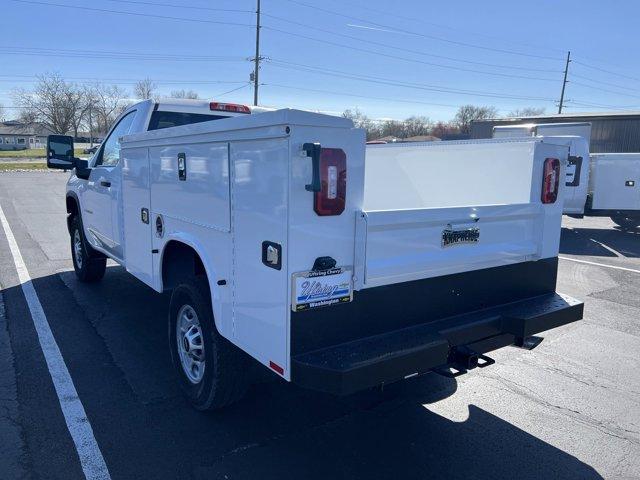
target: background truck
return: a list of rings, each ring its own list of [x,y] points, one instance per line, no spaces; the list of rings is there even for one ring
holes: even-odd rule
[[[579,218],[584,215],[593,216],[608,216],[618,225],[623,228],[634,228],[640,225],[640,153],[613,153],[589,154],[589,144],[591,132],[591,124],[586,122],[566,122],[568,123],[527,124],[512,126],[497,126],[493,128],[493,138],[515,138],[523,136],[564,136],[570,148],[566,178],[566,189],[564,199],[564,213]]]
[[[398,145],[365,146],[365,134],[347,119],[287,109],[161,129],[151,129],[149,120],[160,107],[145,103],[127,109],[89,163],[75,160],[70,137],[51,137],[48,146],[48,164],[54,168],[76,168],[67,187],[67,207],[74,265],[79,280],[98,281],[104,273],[107,256],[158,292],[172,291],[169,312],[169,344],[180,383],[197,409],[219,408],[240,398],[248,387],[251,357],[282,378],[310,388],[342,395],[431,371],[453,376],[493,363],[485,353],[512,344],[532,349],[539,341],[532,335],[582,318],[583,303],[555,292],[564,176],[568,146],[548,138]]]

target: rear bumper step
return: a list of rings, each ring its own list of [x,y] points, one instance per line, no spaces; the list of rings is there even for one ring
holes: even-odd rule
[[[477,364],[478,358],[482,359],[484,353],[513,344],[521,346],[526,344],[526,339],[534,334],[582,319],[584,303],[563,294],[551,293],[466,314],[451,317],[341,344],[295,356],[292,360],[292,381],[300,386],[336,394],[348,394],[374,386],[399,380],[409,375],[442,368],[448,365],[460,365],[460,361],[472,362],[466,366],[486,366]]]

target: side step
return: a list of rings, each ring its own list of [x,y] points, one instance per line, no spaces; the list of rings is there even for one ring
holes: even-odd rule
[[[298,385],[341,395],[349,394],[369,387],[396,380],[412,373],[416,373],[415,367],[419,366],[423,372],[447,362],[450,346],[446,339],[439,335],[431,332],[417,332],[413,329],[406,329],[386,334],[374,336],[297,356],[293,360],[292,376]]]

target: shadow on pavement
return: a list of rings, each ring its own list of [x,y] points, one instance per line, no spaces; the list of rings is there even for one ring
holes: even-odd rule
[[[466,421],[454,422],[429,410],[429,406],[456,393],[457,381],[432,374],[347,397],[335,397],[302,389],[278,379],[264,381],[253,386],[244,400],[222,411],[204,413],[193,410],[183,398],[173,372],[168,351],[166,319],[169,296],[159,295],[118,267],[110,267],[101,284],[78,284],[72,271],[33,280],[113,478],[261,478],[332,478],[401,478],[516,478],[520,479],[549,478],[576,479],[601,478],[590,465],[472,404]]]
[[[640,257],[640,229],[630,230],[626,231],[619,228],[607,229],[581,228],[562,228],[560,247],[560,253],[563,254],[614,257],[618,256],[614,252],[618,252],[624,256],[634,258]]]
[[[219,459],[213,466],[196,468],[193,477],[198,479],[217,478],[252,478],[269,479],[292,478],[397,479],[595,479],[602,478],[594,469],[576,458],[474,405],[470,405],[468,418],[462,422],[455,422],[429,411],[421,405],[418,398],[411,398],[391,410],[383,404],[368,415],[355,414],[338,423],[324,425],[312,431],[298,434]]]

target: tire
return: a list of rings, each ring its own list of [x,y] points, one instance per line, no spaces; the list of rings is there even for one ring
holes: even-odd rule
[[[173,363],[182,388],[192,405],[199,410],[213,410],[225,407],[241,399],[249,386],[249,363],[246,354],[218,333],[214,321],[209,286],[205,278],[195,277],[175,287],[170,302],[168,329],[170,348]]]
[[[94,283],[99,281],[103,278],[106,268],[106,258],[91,248],[85,238],[80,218],[77,215],[73,217],[70,227],[71,251],[75,273],[79,281],[86,283]]]
[[[640,225],[640,216],[631,216],[619,215],[615,215],[610,217],[612,221],[620,227],[625,230],[630,230],[636,228]]]

